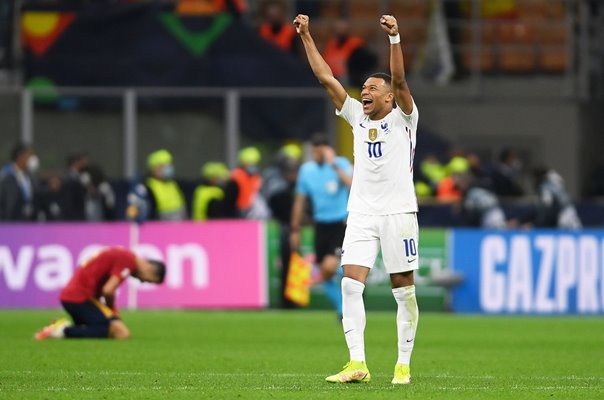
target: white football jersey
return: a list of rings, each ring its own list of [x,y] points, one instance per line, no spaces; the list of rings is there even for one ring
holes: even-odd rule
[[[336,111],[336,115],[341,116],[351,125],[354,139],[354,160],[353,179],[348,204],[348,211],[369,215],[384,215],[415,212],[418,210],[413,179],[413,163],[419,114],[414,102],[412,114],[407,115],[398,107],[394,109],[385,117],[379,120],[371,120],[364,114],[362,105],[359,101],[348,96],[340,111]]]

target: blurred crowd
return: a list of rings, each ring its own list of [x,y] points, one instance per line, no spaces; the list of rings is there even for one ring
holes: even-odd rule
[[[115,219],[115,195],[112,187],[106,178],[101,167],[89,161],[88,156],[82,153],[75,153],[67,156],[65,172],[38,174],[39,160],[32,145],[18,142],[11,151],[10,160],[0,170],[0,221],[109,221]]]
[[[582,224],[561,175],[551,168],[541,165],[533,167],[531,171],[526,171],[521,158],[514,148],[503,148],[494,162],[486,165],[476,153],[464,154],[463,150],[457,149],[452,150],[446,162],[442,162],[436,155],[428,154],[419,164],[419,170],[415,171],[415,181],[416,192],[419,198],[433,197],[438,203],[453,204],[462,225],[487,228],[546,227],[555,227],[569,229],[580,229]],[[525,198],[532,195],[536,199],[535,204],[525,215],[514,218],[507,218],[500,203],[501,199],[510,200]]]
[[[173,156],[167,149],[160,149],[148,155],[146,175],[132,184],[127,196],[125,218],[133,221],[235,218],[276,219],[285,224],[289,223],[297,172],[305,157],[301,144],[288,143],[279,150],[272,160],[263,162],[261,152],[255,147],[244,148],[239,152],[238,165],[231,170],[221,161],[208,162],[201,166],[199,181],[191,195],[187,195],[174,177]],[[549,167],[542,166],[526,171],[516,150],[503,149],[496,161],[485,164],[478,155],[456,150],[447,155],[431,154],[416,162],[415,177],[416,191],[420,200],[452,205],[463,225],[496,228],[527,226],[576,228],[582,226],[561,176]],[[38,161],[33,146],[18,143],[13,150],[7,163],[0,172],[0,221],[111,221],[122,217],[117,206],[116,192],[105,176],[101,167],[93,162],[83,153],[69,154],[62,173],[37,173]],[[226,11],[241,15],[253,10],[259,36],[283,51],[302,56],[298,39],[290,15],[300,12],[313,16],[319,15],[325,2],[310,0],[285,1],[281,0],[250,1],[242,0],[175,0],[176,12],[185,15],[200,15]],[[379,58],[362,38],[352,33],[346,2],[339,2],[336,19],[323,39],[322,54],[337,78],[347,85],[360,86],[368,72],[376,70]],[[520,218],[507,218],[500,204],[502,199],[523,198],[532,194],[537,200],[532,212]],[[498,17],[516,13],[514,1],[488,2],[494,10],[481,11]],[[84,4],[89,3],[133,3],[137,0],[86,1],[82,0],[43,0],[28,3]],[[457,18],[461,11],[459,2],[449,0],[440,11]],[[460,34],[445,26],[452,41]],[[453,59],[456,69],[461,62]],[[271,165],[263,172],[261,165]]]
[[[186,196],[180,182],[176,181],[172,154],[167,149],[160,149],[149,154],[146,160],[146,174],[130,183],[127,199],[121,199],[126,204],[125,219],[140,222],[151,220],[173,221],[245,218],[252,219],[274,219],[286,226],[290,223],[298,172],[304,161],[311,158],[311,152],[305,152],[303,144],[291,142],[283,145],[266,164],[259,149],[253,146],[241,149],[238,154],[238,165],[230,169],[221,161],[208,161],[201,166],[198,180],[191,195]],[[553,227],[576,229],[582,225],[562,177],[554,170],[545,166],[533,167],[529,174],[524,168],[519,154],[513,148],[504,148],[494,163],[485,163],[475,154],[466,154],[460,149],[453,149],[443,162],[442,156],[429,154],[416,162],[414,174],[416,190],[420,204],[425,203],[450,205],[458,216],[461,225],[488,228],[525,227]],[[110,221],[118,219],[116,194],[112,185],[105,176],[101,167],[92,162],[85,153],[72,153],[66,159],[65,170],[60,173],[38,173],[39,161],[33,146],[19,142],[12,149],[9,160],[0,170],[0,221]],[[500,201],[529,198],[535,200],[531,211],[522,217],[507,218]]]

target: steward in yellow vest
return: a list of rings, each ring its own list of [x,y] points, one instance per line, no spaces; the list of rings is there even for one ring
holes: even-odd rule
[[[225,192],[223,187],[229,177],[229,171],[225,164],[218,162],[209,162],[203,165],[201,172],[203,180],[201,184],[196,187],[193,197],[192,216],[193,220],[202,221],[209,219],[226,218],[229,216],[225,211]]]
[[[187,218],[185,198],[177,182],[173,179],[174,171],[172,163],[172,155],[166,150],[161,149],[148,155],[147,164],[149,171],[149,175],[144,182],[136,185],[129,195],[129,206],[127,210],[127,217],[141,222],[145,220],[179,221]]]

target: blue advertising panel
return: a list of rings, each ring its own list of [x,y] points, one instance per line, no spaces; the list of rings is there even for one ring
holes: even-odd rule
[[[604,230],[586,230],[575,232],[551,230],[513,231],[494,231],[458,229],[453,231],[451,254],[452,268],[464,277],[464,282],[453,291],[453,310],[457,312],[500,314],[604,314]]]

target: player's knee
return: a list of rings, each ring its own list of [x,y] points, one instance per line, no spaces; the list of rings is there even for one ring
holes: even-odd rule
[[[364,290],[365,285],[359,281],[346,277],[344,277],[341,282],[342,290],[342,295],[349,295],[362,294]]]
[[[113,336],[114,339],[120,339],[118,340],[128,339],[130,336],[130,331],[127,329],[129,328],[121,328],[114,333]]]
[[[112,323],[110,329],[110,338],[122,340],[124,339],[128,339],[130,336],[130,332],[126,325],[119,321],[119,323]]]
[[[339,265],[339,258],[332,256],[326,256],[320,264],[320,268],[323,276],[325,279],[329,278],[335,274]]]

